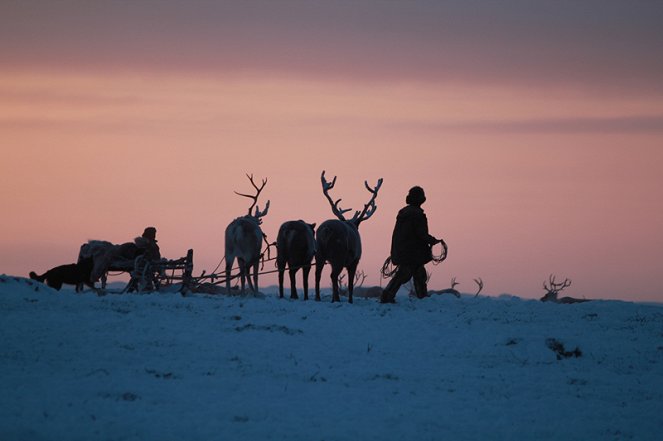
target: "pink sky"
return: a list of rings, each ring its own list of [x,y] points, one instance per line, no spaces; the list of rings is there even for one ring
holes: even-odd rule
[[[287,14],[257,2],[240,7],[170,2],[160,11],[150,10],[151,2],[137,2],[131,14],[119,7],[67,3],[57,11],[49,11],[49,2],[10,2],[0,7],[0,49],[7,57],[0,70],[0,197],[5,206],[0,222],[0,273],[23,275],[75,260],[79,245],[89,239],[129,242],[148,225],[156,225],[163,255],[175,259],[193,247],[196,273],[213,270],[223,255],[223,232],[229,221],[247,212],[247,200],[232,193],[250,191],[245,172],[270,179],[263,194],[272,204],[262,227],[272,241],[282,221],[300,218],[318,224],[332,215],[320,188],[320,171],[339,178],[333,195],[343,198],[343,207],[360,207],[369,197],[362,184],[384,178],[376,214],[361,226],[365,254],[359,267],[368,274],[367,285],[380,284],[379,268],[388,254],[391,229],[409,187],[421,184],[427,191],[426,209],[432,234],[445,238],[451,250],[447,262],[431,269],[431,288],[444,288],[455,275],[462,290],[473,290],[472,278],[483,277],[487,294],[509,293],[533,299],[544,294],[541,285],[551,272],[574,280],[565,293],[577,297],[660,301],[663,290],[660,251],[662,246],[663,95],[659,57],[649,56],[663,37],[653,23],[662,8],[638,4],[642,11],[613,4],[596,19],[581,5],[551,11],[508,9],[488,18],[456,4],[417,2],[409,6],[367,2],[357,9],[288,2]],[[454,13],[476,32],[454,25]],[[456,32],[437,30],[436,24],[449,24]],[[275,276],[267,276],[260,285],[275,283]],[[570,46],[568,36],[585,37]]]

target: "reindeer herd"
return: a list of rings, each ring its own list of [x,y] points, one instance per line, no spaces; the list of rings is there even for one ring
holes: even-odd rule
[[[331,265],[332,302],[340,302],[340,290],[347,294],[349,303],[353,303],[353,293],[355,286],[358,266],[362,253],[361,237],[359,231],[360,224],[371,217],[377,209],[376,200],[383,181],[381,177],[373,188],[365,180],[364,184],[371,197],[361,210],[356,210],[352,218],[346,218],[344,214],[352,210],[340,208],[341,198],[335,200],[329,195],[336,183],[336,176],[329,182],[322,170],[321,179],[322,192],[330,205],[334,218],[322,222],[316,232],[316,224],[310,224],[302,220],[290,220],[281,224],[276,241],[277,255],[276,260],[280,298],[284,298],[284,279],[286,268],[290,275],[290,299],[298,299],[296,284],[296,274],[301,268],[304,300],[308,300],[308,277],[315,258],[315,300],[320,301],[320,282],[324,264]],[[270,201],[266,202],[264,210],[260,210],[257,204],[259,196],[268,181],[264,178],[260,185],[256,184],[252,175],[246,175],[256,191],[253,195],[234,192],[253,201],[247,215],[234,219],[225,230],[226,290],[230,292],[231,269],[236,258],[238,263],[241,292],[245,291],[246,280],[251,291],[258,292],[258,276],[262,244],[267,239],[260,226],[263,218],[268,212]],[[575,303],[587,300],[567,297],[557,298],[558,292],[572,284],[569,278],[559,284],[551,274],[548,284],[544,283],[546,294],[541,300],[559,303]],[[450,288],[437,291],[429,291],[429,294],[450,294],[460,298],[460,292],[454,288],[458,283],[453,277]],[[483,289],[483,280],[477,277],[474,281],[478,287],[475,298]],[[347,286],[341,289],[342,272],[345,268],[347,275]]]
[[[371,187],[365,180],[365,186],[371,195],[369,201],[349,219],[343,215],[352,209],[343,209],[339,206],[341,199],[333,200],[328,192],[334,188],[336,177],[330,182],[326,179],[324,170],[321,175],[322,190],[331,207],[332,212],[337,218],[324,221],[315,231],[316,224],[310,224],[300,220],[286,221],[280,226],[276,240],[277,254],[276,262],[278,271],[279,289],[280,298],[284,296],[284,278],[287,267],[289,273],[291,290],[290,298],[297,299],[296,274],[300,268],[302,273],[304,299],[308,301],[308,277],[315,257],[315,299],[320,301],[320,281],[324,264],[329,263],[331,267],[332,295],[332,302],[340,301],[339,286],[339,277],[344,268],[348,274],[348,302],[353,303],[353,283],[362,252],[361,239],[358,226],[373,215],[377,207],[375,201],[383,181],[379,179],[375,187]],[[238,263],[241,292],[245,291],[247,280],[250,290],[258,292],[258,272],[261,255],[262,243],[266,237],[261,228],[262,218],[268,213],[269,200],[262,212],[257,205],[258,199],[267,182],[265,178],[258,186],[251,175],[246,175],[256,191],[254,195],[235,193],[253,200],[247,215],[234,219],[227,227],[225,233],[226,289],[230,292],[231,269],[236,258]]]
[[[330,194],[336,183],[336,176],[329,182],[322,170],[321,179],[322,192],[330,205],[334,218],[322,222],[316,232],[316,224],[310,224],[302,220],[289,220],[281,224],[275,244],[277,249],[276,265],[278,273],[279,297],[284,298],[284,279],[286,268],[290,275],[290,299],[297,299],[296,274],[301,268],[304,300],[308,300],[308,277],[315,258],[315,300],[320,301],[320,282],[324,265],[329,264],[331,268],[332,302],[339,302],[341,291],[348,296],[348,303],[353,303],[353,292],[360,278],[359,287],[365,275],[356,271],[362,255],[362,247],[359,225],[373,216],[377,208],[376,200],[383,182],[381,177],[373,188],[365,180],[364,185],[371,196],[361,210],[356,210],[351,218],[346,218],[345,214],[353,209],[340,208],[341,198],[334,200]],[[264,255],[262,251],[263,242],[270,246],[261,227],[263,217],[269,213],[270,200],[261,211],[257,201],[268,181],[264,178],[259,186],[251,175],[246,174],[255,191],[254,194],[234,193],[252,200],[246,215],[234,219],[225,229],[225,288],[227,293],[231,292],[231,280],[238,276],[241,293],[246,292],[246,284],[251,292],[258,292],[259,268]],[[124,251],[131,251],[133,243],[117,245],[104,241],[94,240],[81,246],[78,263],[56,267],[41,276],[31,271],[30,277],[48,284],[58,289],[65,283],[79,285],[86,282],[94,288],[94,282],[101,278],[103,292],[105,285],[105,277],[108,270],[131,271],[133,282],[138,263],[134,252],[126,256]],[[547,293],[540,300],[545,302],[566,303],[584,302],[588,300],[568,297],[558,298],[558,293],[572,284],[568,278],[558,283],[552,274],[543,286]],[[187,257],[173,261],[157,262],[155,266],[161,276],[165,269],[182,269],[183,290],[192,280],[193,261],[192,256],[193,250],[189,250]],[[453,277],[451,281],[451,288],[437,291],[428,291],[429,295],[440,294],[450,294],[460,298],[460,292],[454,288],[458,283]],[[367,293],[378,298],[382,291],[377,287],[362,289]],[[482,279],[478,278],[473,281],[479,286],[475,296],[484,288]],[[236,260],[240,272],[234,276],[230,273]],[[204,271],[198,280],[221,277],[216,274],[206,276]],[[343,270],[347,271],[347,286],[341,286],[344,277]],[[148,271],[146,266],[140,274],[142,281]],[[130,283],[127,288],[141,288]]]

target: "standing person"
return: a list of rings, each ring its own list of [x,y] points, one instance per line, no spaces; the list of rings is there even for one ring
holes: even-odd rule
[[[415,291],[418,298],[423,298],[427,296],[427,275],[424,265],[433,259],[431,247],[435,244],[441,243],[446,247],[444,241],[429,234],[427,218],[421,206],[426,200],[423,188],[416,186],[410,189],[406,198],[407,206],[401,209],[398,214],[392,237],[391,252],[391,260],[393,264],[398,266],[396,273],[384,289],[379,303],[395,303],[395,296],[400,286],[413,278]]]

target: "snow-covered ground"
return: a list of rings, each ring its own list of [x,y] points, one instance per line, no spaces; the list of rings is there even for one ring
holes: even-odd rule
[[[90,291],[78,295],[67,289],[57,292],[32,280],[0,275],[0,440],[501,440],[505,439],[558,440],[659,440],[663,433],[663,308],[659,306],[616,301],[595,301],[567,306],[511,297],[438,296],[417,301],[400,292],[395,305],[379,305],[375,299],[356,298],[354,304],[331,303],[328,291],[322,302],[279,300],[271,287],[260,297],[196,295],[184,297],[176,293],[108,295],[100,297]]]

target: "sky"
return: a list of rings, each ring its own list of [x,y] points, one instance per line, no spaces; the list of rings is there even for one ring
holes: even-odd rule
[[[488,294],[509,293],[533,299],[544,295],[542,284],[551,273],[574,282],[563,294],[577,297],[652,301],[662,299],[663,204],[661,200],[663,153],[663,29],[663,4],[658,2],[394,1],[335,2],[77,1],[9,1],[0,4],[0,198],[4,206],[0,222],[0,273],[20,275],[75,261],[80,245],[91,238],[120,243],[133,240],[146,226],[155,225],[163,256],[176,259],[194,248],[194,273],[213,270],[223,256],[225,226],[247,212],[249,201],[233,193],[252,191],[245,174],[269,179],[258,205],[272,201],[262,229],[274,241],[281,222],[296,219],[319,223],[333,216],[320,187],[320,172],[339,177],[332,194],[344,208],[359,208],[371,197],[363,185],[384,178],[374,216],[360,225],[364,252],[359,268],[367,274],[365,285],[380,285],[379,270],[388,253],[395,218],[411,185],[424,186],[430,231],[450,245],[446,262],[431,267],[430,289],[445,289],[455,275],[461,291],[473,291],[473,278],[482,277]],[[272,285],[277,279],[269,274],[259,283]]]

